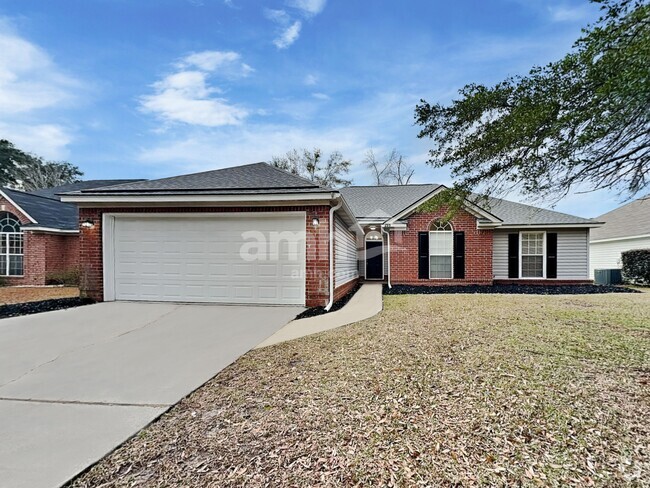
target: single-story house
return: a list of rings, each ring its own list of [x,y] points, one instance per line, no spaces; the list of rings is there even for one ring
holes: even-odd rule
[[[79,205],[82,287],[85,294],[97,300],[138,300],[327,306],[348,292],[359,279],[421,285],[515,283],[589,283],[589,230],[600,225],[596,221],[493,198],[487,208],[468,201],[448,224],[440,220],[445,211],[421,212],[421,205],[445,188],[441,185],[373,186],[330,189],[264,163],[258,163],[193,174],[71,192],[62,197],[63,201]]]
[[[650,249],[650,194],[600,216],[596,220],[604,222],[603,226],[592,231],[590,237],[590,277],[594,278],[595,269],[622,269],[621,256],[622,252],[635,249]]]
[[[73,183],[51,188],[27,192],[0,187],[0,276],[8,285],[45,285],[50,275],[76,270],[79,263],[78,245],[79,225],[77,205],[62,202],[58,194],[87,188],[93,188],[136,181],[138,180],[93,180]]]

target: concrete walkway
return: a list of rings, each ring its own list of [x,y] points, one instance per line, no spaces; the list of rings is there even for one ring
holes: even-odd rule
[[[382,283],[365,283],[342,309],[337,311],[313,317],[292,321],[256,347],[256,349],[333,329],[372,317],[382,310]]]

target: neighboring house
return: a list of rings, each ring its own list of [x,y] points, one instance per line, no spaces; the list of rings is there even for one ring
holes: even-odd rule
[[[592,231],[590,238],[590,277],[594,279],[594,270],[599,269],[621,269],[621,254],[625,251],[635,249],[650,249],[650,194],[644,197],[629,203],[619,208],[599,216],[596,220],[604,222],[603,226]]]
[[[580,283],[589,281],[589,229],[600,225],[594,221],[493,198],[488,208],[469,203],[447,224],[439,221],[445,210],[423,213],[417,208],[445,188],[439,185],[327,188],[263,163],[259,163],[194,174],[74,192],[63,196],[63,201],[78,204],[81,227],[80,246],[84,293],[98,300],[147,300],[324,306],[344,295],[360,278],[418,285],[516,283]]]
[[[77,269],[79,261],[78,248],[78,211],[74,204],[61,202],[57,194],[92,187],[96,187],[128,182],[137,180],[92,180],[64,185],[59,187],[27,192],[4,188],[0,188],[0,274],[6,283],[12,285],[45,285],[49,275]]]

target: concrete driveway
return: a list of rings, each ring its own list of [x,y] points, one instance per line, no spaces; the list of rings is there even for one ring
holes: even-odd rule
[[[243,354],[277,331],[303,309],[296,307],[260,307],[112,302],[15,318],[0,320],[0,478],[2,486],[21,487],[58,487],[106,454]]]

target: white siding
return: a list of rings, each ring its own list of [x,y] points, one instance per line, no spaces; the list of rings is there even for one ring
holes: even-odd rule
[[[590,246],[590,275],[593,280],[594,276],[595,269],[621,269],[621,253],[628,250],[650,248],[650,237],[646,237],[603,242],[592,242]]]
[[[334,237],[335,245],[334,249],[335,253],[334,265],[335,287],[338,287],[358,277],[358,267],[356,239],[355,234],[348,230],[342,219],[337,214],[335,217],[335,228]]]
[[[589,256],[588,229],[544,229],[544,231],[558,233],[558,246],[557,279],[589,279]],[[508,279],[508,234],[519,232],[515,230],[504,230],[494,230],[493,253],[493,271],[495,279]]]

